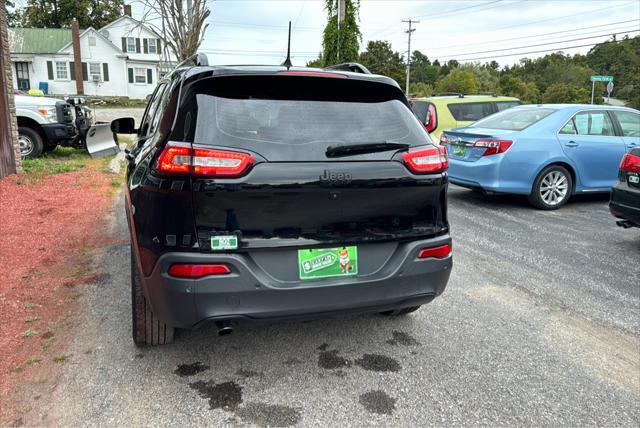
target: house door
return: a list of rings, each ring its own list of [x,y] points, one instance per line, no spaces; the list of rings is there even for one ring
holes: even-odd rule
[[[27,62],[16,62],[15,64],[18,89],[22,91],[28,91],[30,88],[28,64]]]

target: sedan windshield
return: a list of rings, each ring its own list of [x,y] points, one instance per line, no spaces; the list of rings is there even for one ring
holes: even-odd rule
[[[474,123],[470,127],[497,129],[520,131],[530,126],[546,117],[557,110],[546,108],[512,108],[507,110],[494,114]]]

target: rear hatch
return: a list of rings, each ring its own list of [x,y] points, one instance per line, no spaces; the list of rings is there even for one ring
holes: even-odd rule
[[[446,175],[442,172],[423,174],[411,173],[402,158],[425,149],[438,151],[409,109],[400,89],[387,83],[352,79],[339,75],[324,77],[284,75],[211,77],[186,85],[172,139],[190,143],[196,151],[200,149],[240,156],[248,165],[240,165],[240,172],[225,176],[196,176],[192,177],[194,213],[200,251],[211,252],[219,242],[215,236],[233,236],[238,238],[238,251],[250,252],[254,261],[272,259],[261,250],[270,249],[269,254],[283,251],[293,258],[297,248],[339,246],[360,243],[358,251],[368,251],[369,243],[420,239],[445,233],[448,228],[446,216]],[[380,245],[371,258],[383,263],[393,253],[396,243]],[[262,267],[276,277],[276,267],[270,269],[265,261]]]

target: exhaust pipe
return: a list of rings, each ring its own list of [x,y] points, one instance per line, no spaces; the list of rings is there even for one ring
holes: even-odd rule
[[[620,220],[616,221],[616,223],[617,225],[626,229],[633,227],[633,224],[627,220]]]
[[[219,336],[223,336],[231,334],[233,331],[233,329],[230,322],[228,321],[218,321],[217,320],[216,325],[218,329],[218,334]]]

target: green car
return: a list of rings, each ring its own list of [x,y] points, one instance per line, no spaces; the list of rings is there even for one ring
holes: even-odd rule
[[[494,113],[522,104],[520,100],[513,97],[486,95],[473,95],[456,94],[449,95],[415,98],[411,99],[412,108],[415,114],[435,141],[439,141],[441,135],[444,130],[466,126]]]

